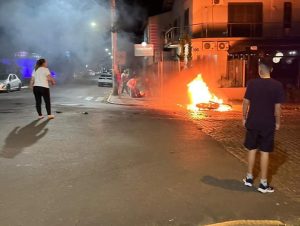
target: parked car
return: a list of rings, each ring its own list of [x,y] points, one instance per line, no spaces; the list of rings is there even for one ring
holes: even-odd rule
[[[88,70],[87,73],[88,76],[95,76],[96,74],[96,72],[92,70]]]
[[[17,90],[20,91],[22,87],[22,83],[21,81],[16,74],[0,74],[0,91],[4,91],[9,92],[13,90]]]
[[[112,87],[113,85],[112,74],[108,73],[101,73],[99,74],[98,85],[99,87],[104,86],[110,86]]]

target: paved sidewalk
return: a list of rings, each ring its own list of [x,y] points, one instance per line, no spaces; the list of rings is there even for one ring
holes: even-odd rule
[[[270,174],[273,186],[295,200],[300,201],[300,128],[300,105],[283,105],[282,128],[277,132],[276,139],[276,145],[275,152],[271,155],[270,168]],[[234,105],[234,110],[229,112],[222,112],[206,111],[199,113],[189,113],[183,109],[176,111],[176,113],[184,117],[188,117],[194,121],[198,126],[198,128],[222,144],[223,147],[230,153],[244,163],[247,164],[247,154],[243,146],[245,131],[241,124],[242,113],[241,112],[242,108],[240,104]],[[109,103],[131,106],[152,107],[158,107],[149,99],[139,98],[141,99],[134,99],[127,96],[111,96],[108,100]],[[259,164],[257,164],[257,169],[259,168]],[[174,114],[174,107],[172,111]]]
[[[271,155],[270,166],[270,175],[272,180],[272,184],[287,195],[295,200],[300,201],[300,141],[300,106],[290,105],[283,107],[282,125],[281,130],[277,132],[276,139],[276,145],[275,152]],[[239,110],[229,112],[218,112],[208,111],[196,114],[192,114],[190,116],[199,127],[198,128],[218,141],[223,145],[225,149],[240,160],[245,163],[247,162],[247,155],[243,145],[245,130],[241,124],[242,112]],[[260,167],[257,164],[257,169]]]
[[[128,94],[123,94],[121,95],[116,95],[118,96],[111,95],[108,97],[107,102],[112,104],[130,106],[140,106],[142,107],[151,106],[151,103],[152,105],[154,99],[152,98],[144,98],[146,97],[140,98],[133,98],[127,95]]]

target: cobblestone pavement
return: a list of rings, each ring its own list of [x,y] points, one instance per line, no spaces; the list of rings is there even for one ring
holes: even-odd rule
[[[300,202],[300,105],[284,105],[281,123],[281,129],[276,134],[275,150],[270,157],[270,170],[269,174],[272,185],[288,196]],[[196,113],[189,113],[189,117],[195,122],[198,128],[216,140],[230,153],[244,163],[247,164],[247,153],[243,146],[245,130],[242,125],[242,118],[241,105],[237,105],[232,111],[226,112],[205,111]],[[136,106],[152,107],[156,108],[157,106],[150,102],[145,102],[143,99],[140,104]],[[181,110],[173,112],[176,114],[186,117],[186,111],[180,106]],[[255,176],[258,177],[259,171],[259,156],[257,156],[257,161]],[[125,101],[121,100],[127,105],[132,105],[132,98]],[[166,109],[174,109],[172,106],[165,105]],[[112,102],[116,102],[119,99],[114,98]],[[240,176],[245,176],[242,172]]]
[[[288,196],[300,202],[300,108],[297,106],[290,106],[292,105],[283,107],[282,126],[276,135],[276,145],[275,152],[271,154],[270,167],[270,175],[273,185]],[[194,113],[190,115],[194,122],[197,124],[198,128],[221,143],[225,149],[240,160],[245,163],[247,162],[247,155],[243,145],[245,130],[241,124],[242,115],[241,110],[234,110],[236,111],[224,112],[219,112],[207,111],[200,113]],[[258,164],[256,169],[259,169]]]

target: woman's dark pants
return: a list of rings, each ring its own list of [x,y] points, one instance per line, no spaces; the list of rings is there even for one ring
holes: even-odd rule
[[[45,104],[48,116],[49,115],[51,115],[51,109],[50,96],[50,92],[49,88],[42,87],[38,86],[34,86],[33,91],[35,97],[36,103],[36,109],[39,116],[42,116],[42,112],[41,108],[42,98],[43,97]]]

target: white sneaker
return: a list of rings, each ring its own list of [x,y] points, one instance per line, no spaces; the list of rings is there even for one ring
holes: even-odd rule
[[[260,185],[258,189],[259,192],[264,193],[273,193],[274,192],[274,188],[268,185],[266,186],[264,186],[261,182]]]
[[[43,119],[45,117],[42,115],[37,117],[39,118],[37,119]]]
[[[55,118],[55,116],[53,115],[48,115],[48,119],[50,120]]]

